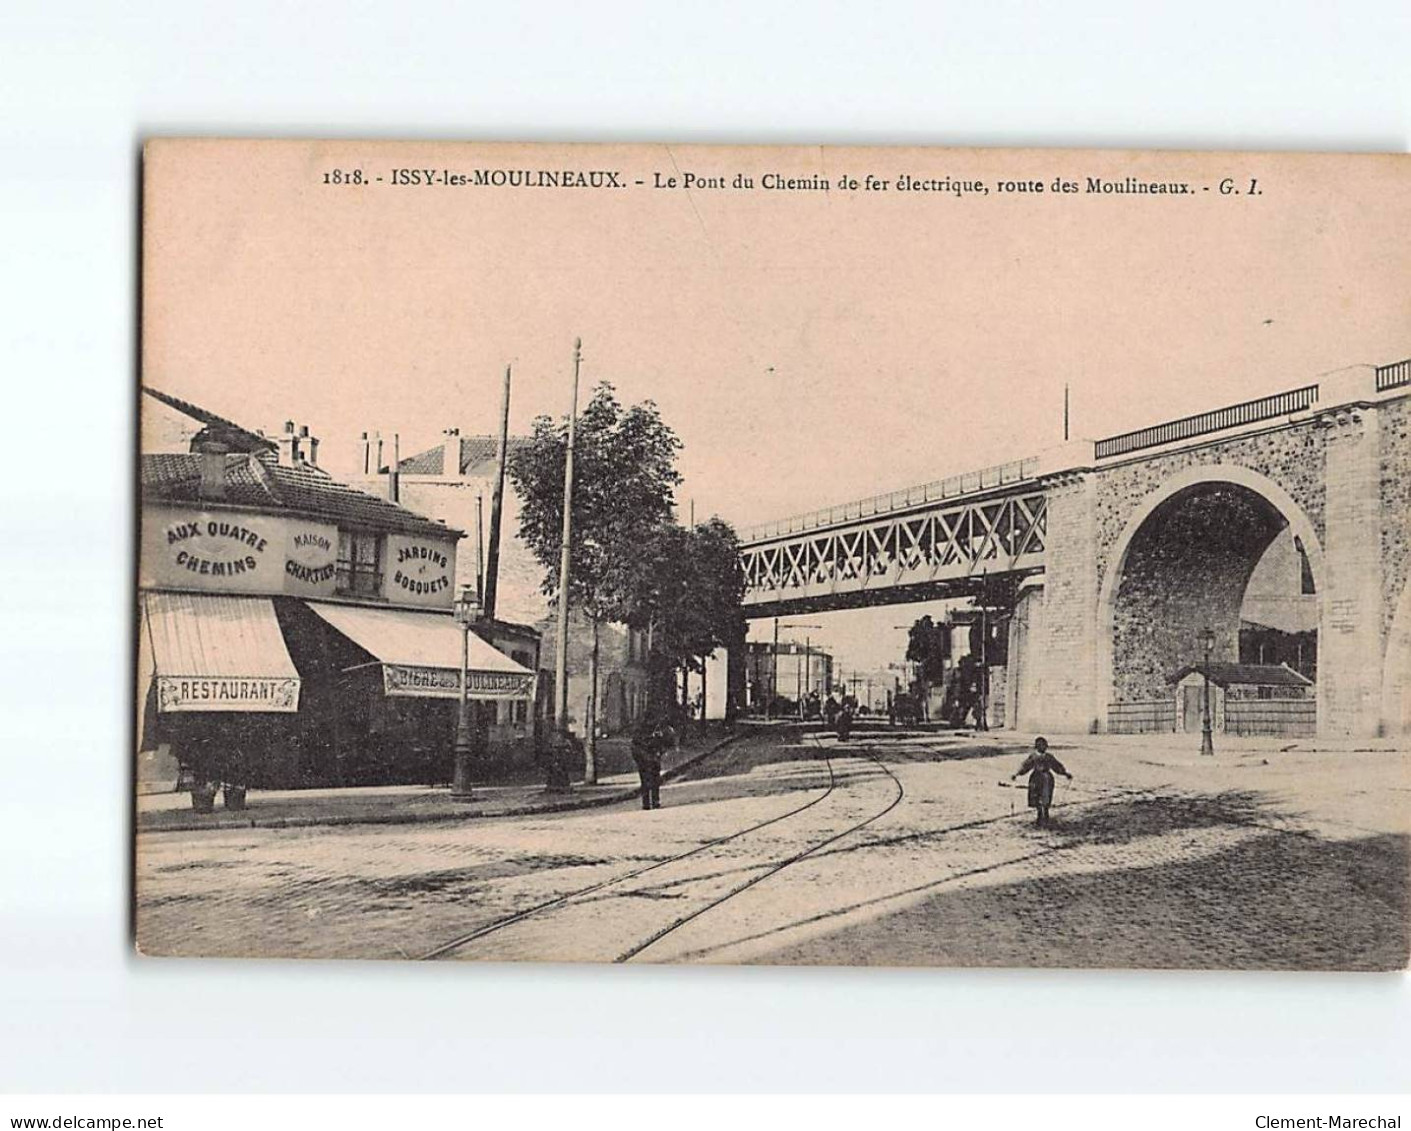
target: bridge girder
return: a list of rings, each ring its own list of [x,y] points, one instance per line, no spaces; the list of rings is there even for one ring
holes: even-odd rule
[[[910,602],[971,594],[983,575],[1036,572],[1043,569],[1047,519],[1047,495],[1031,483],[1020,489],[743,545],[740,557],[746,585],[744,609],[747,618]]]

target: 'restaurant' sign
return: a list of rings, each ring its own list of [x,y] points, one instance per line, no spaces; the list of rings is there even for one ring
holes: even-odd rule
[[[455,555],[454,542],[389,534],[386,539],[383,595],[391,602],[404,605],[451,607],[454,597]]]
[[[392,696],[436,698],[460,698],[460,671],[453,669],[389,664],[383,666],[385,695]],[[471,670],[468,683],[469,698],[478,700],[533,699],[535,675],[509,672],[488,672]]]
[[[141,586],[228,593],[288,594],[306,597],[332,597],[335,593],[338,538],[336,525],[249,512],[189,510],[163,506],[143,508],[142,533]]]
[[[159,676],[157,680],[157,705],[160,712],[266,712],[297,713],[300,687],[300,679],[283,677],[205,677]]]

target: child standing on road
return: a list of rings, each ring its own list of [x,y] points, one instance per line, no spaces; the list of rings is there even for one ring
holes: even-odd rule
[[[1048,824],[1055,784],[1054,773],[1061,774],[1071,782],[1072,776],[1060,761],[1048,752],[1048,744],[1044,736],[1035,739],[1035,751],[1027,757],[1021,767],[1010,779],[1014,780],[1026,773],[1030,775],[1028,785],[1028,806],[1037,810],[1035,825],[1041,827]]]

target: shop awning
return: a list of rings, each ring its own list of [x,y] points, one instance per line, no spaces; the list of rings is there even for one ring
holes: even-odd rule
[[[428,698],[460,698],[463,631],[451,615],[309,601],[307,606],[336,630],[375,657],[382,665],[386,695]],[[469,634],[468,697],[475,700],[532,700],[535,692],[535,673],[506,656],[473,633]]]
[[[297,712],[301,680],[288,652],[270,598],[156,592],[142,593],[143,630],[150,654],[159,712]]]

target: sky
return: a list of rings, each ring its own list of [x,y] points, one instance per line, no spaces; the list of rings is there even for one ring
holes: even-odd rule
[[[144,161],[143,380],[266,431],[291,418],[321,438],[320,462],[335,474],[352,474],[360,432],[398,433],[404,456],[438,442],[442,428],[493,432],[504,366],[514,367],[511,429],[568,409],[574,338],[583,339],[583,399],[597,381],[612,380],[624,402],[652,398],[683,441],[681,516],[719,514],[739,527],[1034,454],[1061,441],[1064,387],[1070,386],[1072,435],[1096,438],[1304,384],[1335,368],[1411,357],[1411,257],[1401,236],[1409,205],[1404,157],[958,150],[756,149],[220,141],[152,143]],[[936,606],[792,618],[849,666],[878,667],[899,659],[907,623]],[[392,185],[395,170],[562,169],[617,171],[620,190]],[[1190,197],[1053,191],[1054,182],[1131,177],[1193,184]],[[984,183],[990,192],[899,191],[900,177]],[[828,180],[831,191],[764,189],[764,177]],[[751,177],[753,189],[682,187],[688,177],[736,177]],[[1043,183],[1046,192],[999,192],[999,181]],[[364,185],[324,183],[358,170]]]

